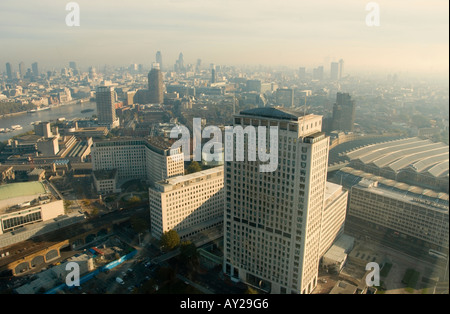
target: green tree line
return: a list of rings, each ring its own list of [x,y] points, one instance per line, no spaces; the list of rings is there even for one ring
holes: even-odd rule
[[[31,103],[25,104],[10,102],[3,102],[5,103],[0,103],[0,115],[27,111],[34,108],[36,107]]]

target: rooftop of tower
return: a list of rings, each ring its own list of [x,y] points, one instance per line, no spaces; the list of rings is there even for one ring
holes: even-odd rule
[[[261,108],[255,108],[241,111],[239,115],[243,115],[263,117],[279,119],[295,121],[299,121],[299,117],[303,117],[305,115],[302,109],[291,109],[293,108],[288,109],[283,107],[265,107]]]

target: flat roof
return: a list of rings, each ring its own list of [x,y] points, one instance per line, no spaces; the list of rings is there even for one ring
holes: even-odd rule
[[[99,180],[110,180],[115,178],[117,174],[117,169],[114,169],[110,170],[99,170],[93,171],[93,173],[96,179]]]
[[[164,187],[171,186],[175,186],[181,183],[190,181],[199,178],[222,171],[224,171],[224,167],[223,166],[219,166],[213,168],[201,171],[186,175],[181,175],[170,178],[157,182],[157,184]]]
[[[0,201],[13,198],[33,195],[46,194],[47,192],[43,183],[36,181],[31,182],[25,182],[13,183],[2,185],[0,185]]]
[[[244,115],[277,119],[289,120],[298,121],[299,117],[305,116],[303,110],[299,110],[289,109],[281,107],[265,107],[263,108],[255,108],[241,111],[239,114]]]
[[[414,189],[416,187],[409,187],[408,192],[414,193],[412,194],[403,192],[403,193],[397,190],[393,190],[382,186],[367,186],[361,182],[353,187],[363,190],[369,191],[378,195],[382,196],[386,196],[399,201],[408,202],[412,204],[417,205],[443,213],[447,213],[447,215],[449,211],[448,200],[446,205],[441,203],[436,201],[439,199],[433,200],[431,197],[429,200],[424,198],[419,198],[420,193],[424,190],[420,188]]]

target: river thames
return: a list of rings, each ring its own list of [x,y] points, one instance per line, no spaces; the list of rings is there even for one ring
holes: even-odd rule
[[[11,126],[16,125],[20,125],[22,129],[6,133],[0,133],[0,142],[5,141],[12,137],[34,129],[32,123],[38,121],[47,122],[55,121],[59,118],[65,118],[67,121],[75,118],[83,118],[90,117],[95,114],[97,114],[96,103],[94,102],[86,102],[84,103],[72,104],[55,107],[50,110],[40,111],[32,113],[25,113],[13,116],[0,118],[0,128],[7,128],[11,129]],[[93,108],[93,111],[83,113],[80,111]]]

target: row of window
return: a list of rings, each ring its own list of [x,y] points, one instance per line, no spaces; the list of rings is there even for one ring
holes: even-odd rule
[[[4,219],[2,221],[2,227],[4,231],[12,229],[16,227],[41,220],[42,220],[41,212],[39,211],[37,212],[31,213],[26,215],[20,216]]]

